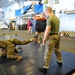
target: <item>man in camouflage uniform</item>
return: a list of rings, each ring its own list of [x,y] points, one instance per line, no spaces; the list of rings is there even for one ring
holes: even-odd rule
[[[40,71],[44,73],[47,73],[47,69],[49,68],[49,64],[52,53],[53,49],[56,55],[57,60],[57,64],[60,66],[62,66],[62,58],[60,50],[60,37],[58,33],[59,31],[59,26],[60,22],[58,18],[55,16],[51,7],[47,7],[45,10],[45,14],[48,18],[47,19],[47,24],[46,29],[44,34],[43,43],[42,45],[46,45],[46,48],[44,58],[44,64],[43,68],[39,68],[39,72]],[[46,41],[47,41],[47,42],[46,43]]]
[[[3,56],[7,56],[8,60],[9,58],[12,59],[17,59],[18,63],[22,58],[22,56],[20,56],[14,51],[16,50],[15,46],[18,45],[24,45],[29,43],[35,39],[33,37],[33,39],[21,41],[17,39],[3,40],[5,41],[1,40],[3,41],[0,41],[0,48],[2,49],[0,53],[1,58]]]

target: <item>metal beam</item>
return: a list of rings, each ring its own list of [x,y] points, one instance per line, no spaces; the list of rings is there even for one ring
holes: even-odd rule
[[[2,8],[5,7],[7,7],[15,3],[15,1],[11,1],[13,2],[8,2],[2,6]]]

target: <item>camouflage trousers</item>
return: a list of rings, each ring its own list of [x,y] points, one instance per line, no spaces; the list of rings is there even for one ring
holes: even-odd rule
[[[44,58],[44,66],[42,67],[47,68],[49,68],[50,59],[53,51],[54,50],[57,60],[57,61],[62,62],[62,56],[60,50],[60,39],[59,35],[49,35],[49,37],[48,37],[45,49]]]

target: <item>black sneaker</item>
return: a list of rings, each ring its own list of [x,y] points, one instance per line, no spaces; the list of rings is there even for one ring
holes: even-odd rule
[[[45,73],[47,73],[47,69],[45,68],[39,68],[39,71]]]
[[[59,62],[57,61],[58,66],[61,67],[62,66],[62,62]]]

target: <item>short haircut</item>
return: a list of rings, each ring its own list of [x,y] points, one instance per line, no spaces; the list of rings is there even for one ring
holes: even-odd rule
[[[50,6],[46,6],[46,8],[45,9],[50,12],[53,12],[52,8]]]

